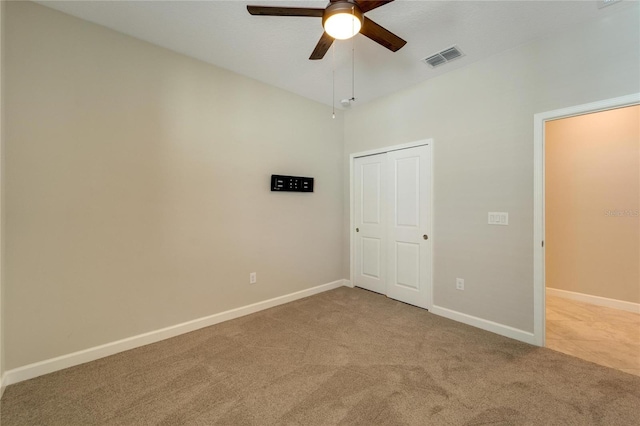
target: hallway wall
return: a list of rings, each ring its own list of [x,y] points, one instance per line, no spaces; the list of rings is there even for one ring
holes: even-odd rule
[[[545,130],[545,247],[546,287],[636,303],[640,303],[640,105],[546,122]]]

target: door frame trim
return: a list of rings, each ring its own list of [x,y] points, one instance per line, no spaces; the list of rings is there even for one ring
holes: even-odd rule
[[[428,283],[429,301],[427,308],[430,311],[434,305],[433,300],[433,282],[434,232],[433,204],[434,196],[434,140],[430,138],[407,143],[384,147],[349,154],[349,246],[350,268],[349,275],[351,288],[355,286],[355,278],[354,274],[355,260],[355,235],[354,226],[355,222],[354,213],[355,209],[354,190],[354,160],[358,158],[411,148],[427,145],[431,147],[430,164],[430,189],[428,219],[428,227],[430,231],[431,246],[429,263],[430,265],[430,272],[427,278]]]
[[[546,307],[545,298],[546,294],[545,281],[545,251],[542,243],[545,239],[545,195],[544,191],[545,179],[545,123],[549,121],[630,106],[640,104],[640,93],[628,95],[599,101],[535,114],[534,119],[534,227],[533,240],[534,250],[533,262],[534,344],[545,347],[545,328],[546,318],[545,311]]]

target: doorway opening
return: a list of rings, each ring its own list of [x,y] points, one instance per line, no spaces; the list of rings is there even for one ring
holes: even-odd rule
[[[603,365],[640,375],[640,258],[640,93],[619,98],[536,115],[535,120],[534,305],[534,333],[537,344]]]

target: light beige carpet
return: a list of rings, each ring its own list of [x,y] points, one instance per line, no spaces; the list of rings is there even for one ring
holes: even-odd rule
[[[1,425],[182,425],[330,425],[334,424],[357,425],[640,425],[640,378],[542,348],[535,347],[455,322],[363,290],[341,288],[252,315],[8,387],[1,403]]]

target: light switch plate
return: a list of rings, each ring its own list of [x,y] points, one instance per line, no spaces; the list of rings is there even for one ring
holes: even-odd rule
[[[508,225],[508,212],[489,212],[488,215],[488,224],[493,225],[500,225],[504,226]]]

